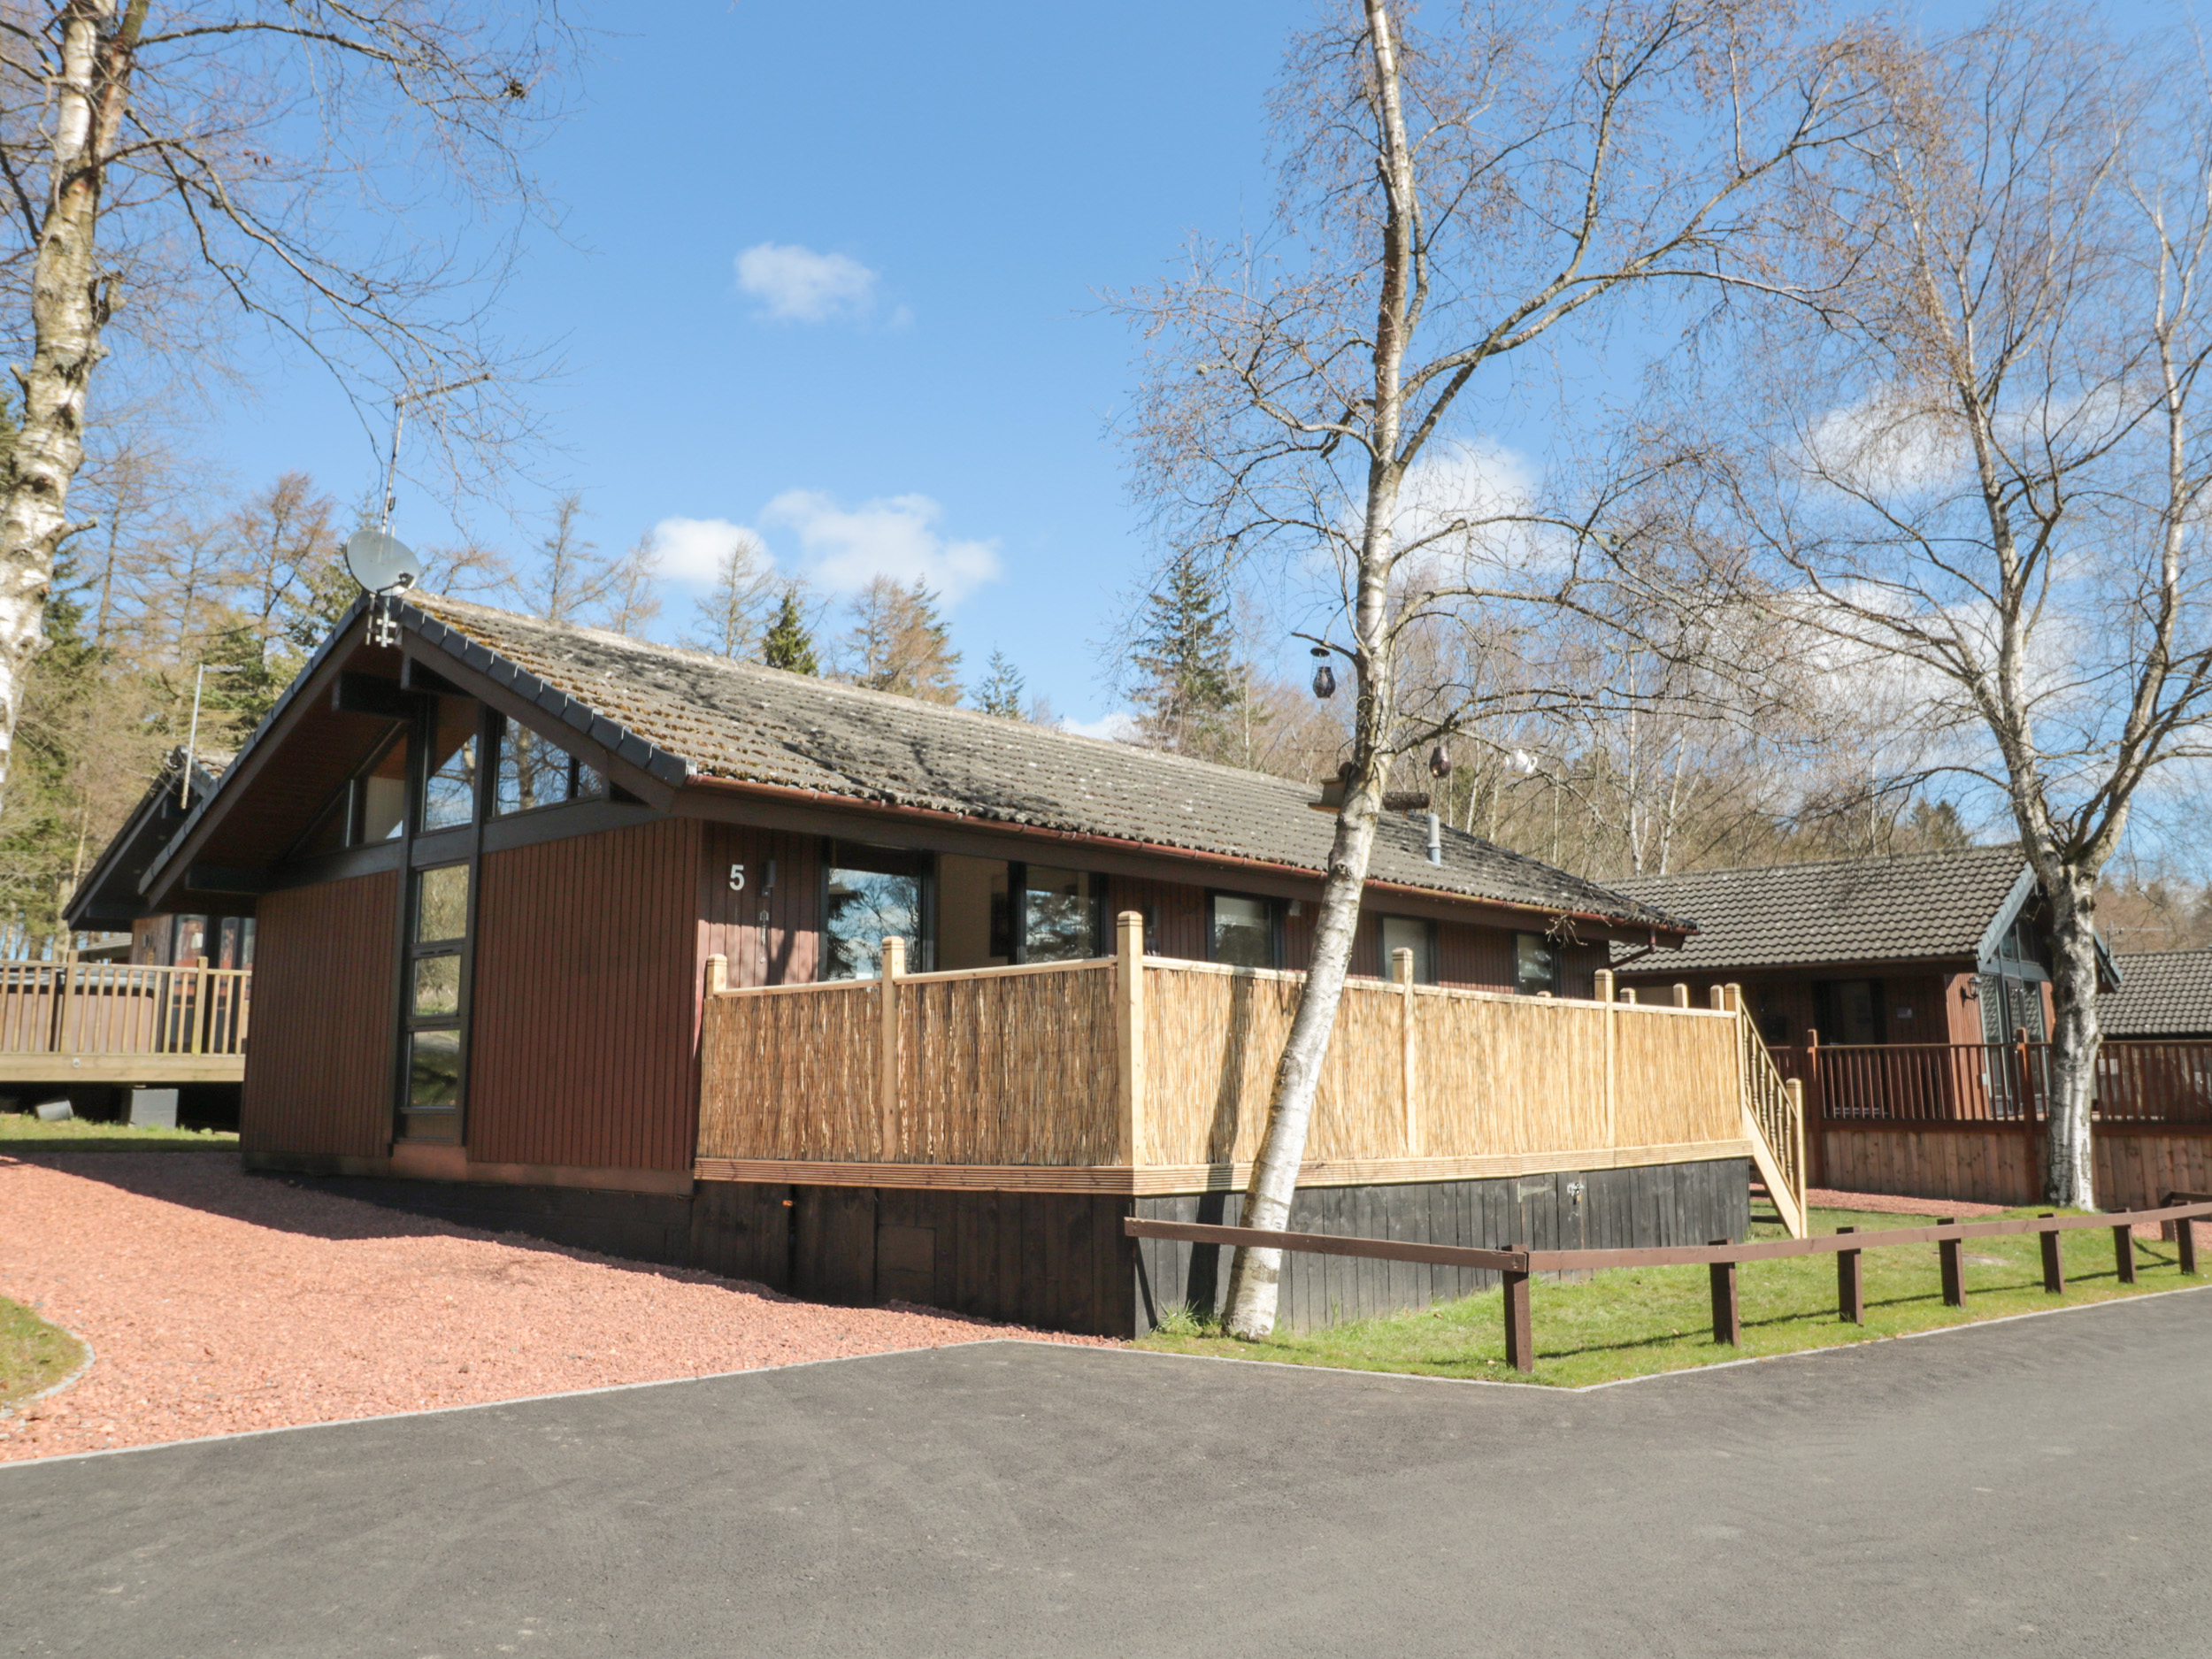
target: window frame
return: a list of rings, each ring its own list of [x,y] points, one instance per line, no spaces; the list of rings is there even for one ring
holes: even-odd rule
[[[1206,889],[1204,949],[1206,961],[1218,964],[1218,902],[1225,898],[1256,902],[1263,906],[1269,940],[1270,956],[1267,971],[1281,971],[1286,959],[1283,902],[1271,896],[1227,889]],[[1223,965],[1245,966],[1249,964],[1230,964]]]
[[[860,864],[839,861],[840,848],[913,861],[919,887],[917,905],[918,938],[908,940],[907,973],[931,972],[936,943],[937,858],[935,853],[893,845],[824,837],[820,844],[817,881],[815,983],[865,983],[880,977],[880,955],[876,975],[833,978],[826,972],[831,961],[831,883],[836,871],[848,868],[863,874],[902,875],[908,872],[894,870],[871,870]],[[1010,879],[1010,907],[1015,893]]]
[[[491,733],[484,751],[490,758],[484,770],[488,784],[483,795],[481,810],[488,822],[511,822],[527,819],[538,814],[617,800],[616,787],[605,772],[565,744],[549,737],[529,724],[492,710],[490,719]],[[535,739],[567,757],[567,793],[562,800],[503,811],[499,809],[499,782],[506,754],[508,733],[517,727],[530,733]],[[588,794],[579,793],[578,783],[585,772],[598,780],[599,788]]]

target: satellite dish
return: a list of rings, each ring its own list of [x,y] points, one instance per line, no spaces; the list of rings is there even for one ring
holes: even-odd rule
[[[410,549],[396,538],[381,531],[365,529],[356,532],[346,542],[343,552],[347,570],[362,588],[373,593],[382,594],[411,587],[421,576],[421,561]]]

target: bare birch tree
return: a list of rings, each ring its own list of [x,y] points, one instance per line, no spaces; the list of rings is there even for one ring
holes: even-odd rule
[[[2193,47],[2110,40],[2093,11],[2008,8],[1983,26],[1923,47],[1900,42],[1886,81],[1885,117],[1863,142],[1826,155],[1802,193],[1804,280],[1827,290],[1822,319],[1783,318],[1747,342],[1745,380],[1729,397],[1770,400],[1753,430],[1714,431],[1709,467],[1727,487],[1773,613],[1825,633],[1833,674],[1903,676],[1961,771],[2001,803],[2050,903],[2054,994],[2046,1202],[2090,1207],[2095,1199],[2090,1125],[2098,1036],[2094,923],[2099,875],[2117,849],[2139,794],[2163,768],[2206,755],[2212,704],[2212,566],[2203,546],[2212,457],[2195,403],[2212,345],[2212,107]]]
[[[470,266],[428,234],[425,180],[434,178],[473,209],[530,202],[534,189],[518,163],[517,140],[547,104],[548,82],[567,52],[567,33],[549,0],[518,10],[451,8],[424,0],[240,0],[219,5],[137,0],[5,0],[0,6],[0,291],[22,404],[19,429],[0,456],[0,789],[59,543],[73,531],[68,493],[81,465],[94,380],[134,365],[102,366],[127,342],[140,369],[164,357],[191,358],[196,377],[219,377],[228,367],[226,342],[240,319],[256,320],[328,363],[357,393],[476,376],[501,357],[483,326],[480,280],[496,277],[499,262]],[[515,410],[497,384],[479,380],[464,403],[441,411],[449,434],[482,439],[508,426]]]
[[[1755,4],[1594,4],[1571,13],[1537,4],[1471,5],[1448,36],[1409,38],[1386,0],[1366,0],[1295,44],[1279,103],[1285,201],[1265,244],[1194,250],[1187,275],[1129,306],[1149,327],[1150,361],[1133,437],[1139,471],[1178,546],[1237,561],[1271,550],[1294,571],[1333,560],[1342,585],[1319,646],[1350,665],[1354,695],[1347,788],[1334,826],[1310,966],[1271,1092],[1266,1129],[1243,1207],[1244,1225],[1281,1228],[1295,1189],[1322,1062],[1341,995],[1386,776],[1395,756],[1422,749],[1468,717],[1465,705],[1446,695],[1409,710],[1396,675],[1400,638],[1440,610],[1470,606],[1602,609],[1601,588],[1638,580],[1616,534],[1600,534],[1611,499],[1551,514],[1494,491],[1455,489],[1476,399],[1494,415],[1540,373],[1540,343],[1610,296],[1731,280],[1729,246],[1756,229],[1762,187],[1853,119],[1845,52],[1801,46],[1784,10]],[[1243,1249],[1232,1269],[1225,1324],[1236,1335],[1265,1335],[1276,1317],[1279,1253]],[[1614,550],[1594,571],[1582,564],[1593,548]]]

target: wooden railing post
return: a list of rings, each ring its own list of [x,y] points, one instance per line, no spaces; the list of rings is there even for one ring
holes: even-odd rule
[[[1785,1088],[1793,1118],[1795,1144],[1793,1166],[1792,1171],[1799,1188],[1796,1196],[1801,1209],[1805,1202],[1805,1188],[1811,1184],[1811,1175],[1808,1165],[1803,1087],[1801,1079],[1793,1078],[1785,1080]]]
[[[719,994],[727,989],[727,956],[718,954],[708,956],[705,962],[705,993],[710,995]]]
[[[204,1050],[204,1030],[206,1021],[209,959],[204,955],[196,958],[194,979],[189,1052],[196,1056]]]
[[[895,1159],[899,1151],[899,1033],[897,980],[904,971],[905,941],[895,937],[883,940],[879,993],[880,1020],[879,1045],[879,1156],[888,1162]]]
[[[1718,983],[1709,987],[1708,997],[1709,1008],[1715,1011],[1724,1011],[1727,1006],[1725,987]]]
[[[1392,976],[1400,996],[1401,1050],[1400,1087],[1405,1152],[1406,1156],[1419,1156],[1420,1149],[1416,1109],[1417,1089],[1414,990],[1414,958],[1412,949],[1402,947],[1392,953]]]
[[[1116,990],[1120,1127],[1118,1161],[1133,1170],[1141,1163],[1144,1143],[1144,1118],[1147,1099],[1144,977],[1144,918],[1141,911],[1120,911],[1117,920]]]
[[[1604,1146],[1609,1151],[1617,1145],[1616,1086],[1616,1015],[1614,1011],[1615,976],[1611,970],[1601,969],[1594,972],[1594,993],[1604,1010],[1601,1038],[1603,1047],[1603,1077]]]
[[[1672,1005],[1678,1009],[1688,1009],[1691,1005],[1690,987],[1685,983],[1678,982],[1671,987]]]

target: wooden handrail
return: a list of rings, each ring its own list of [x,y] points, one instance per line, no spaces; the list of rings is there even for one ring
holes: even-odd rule
[[[58,962],[0,962],[0,1054],[66,1055],[83,1057],[163,1055],[235,1056],[243,1053],[250,1001],[251,969],[218,969],[198,963],[180,966],[86,962],[73,957]]]

